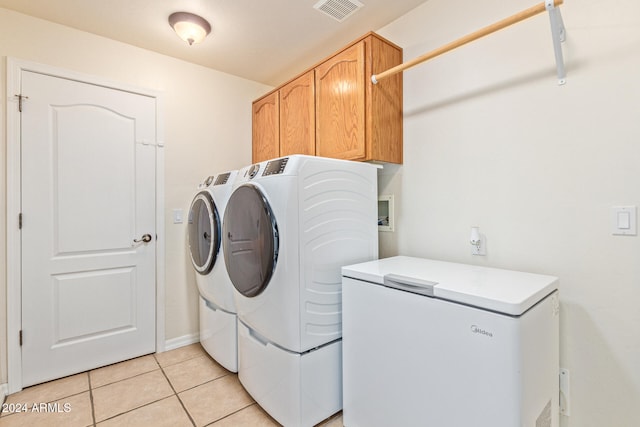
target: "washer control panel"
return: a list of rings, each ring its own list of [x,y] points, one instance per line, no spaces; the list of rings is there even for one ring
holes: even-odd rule
[[[286,165],[288,161],[288,158],[284,158],[280,159],[274,160],[268,162],[262,176],[266,176],[280,174],[284,172]]]
[[[215,181],[214,184],[215,185],[223,185],[227,183],[230,177],[231,173],[228,172],[228,173],[221,174],[217,176]]]

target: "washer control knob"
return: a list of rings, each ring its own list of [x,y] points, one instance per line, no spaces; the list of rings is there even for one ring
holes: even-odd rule
[[[260,168],[259,164],[255,164],[253,165],[252,165],[248,172],[249,176],[249,179],[253,179],[257,174]]]

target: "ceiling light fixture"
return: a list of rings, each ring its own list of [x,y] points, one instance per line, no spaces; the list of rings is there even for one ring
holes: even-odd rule
[[[186,12],[175,12],[170,15],[168,19],[169,23],[180,38],[192,45],[192,44],[201,42],[211,31],[211,24],[203,18],[194,14]]]

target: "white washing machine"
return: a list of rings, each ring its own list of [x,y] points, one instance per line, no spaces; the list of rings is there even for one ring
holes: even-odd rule
[[[293,155],[253,165],[240,170],[225,213],[223,228],[223,245],[228,273],[235,288],[234,294],[238,312],[239,378],[246,390],[272,417],[285,426],[312,426],[342,409],[341,344],[341,267],[351,263],[376,259],[378,251],[377,210],[377,166],[371,164],[299,155]]]
[[[196,280],[200,296],[199,301],[200,341],[204,349],[221,365],[230,371],[237,372],[237,317],[232,284],[227,273],[221,242],[221,230],[224,211],[232,191],[233,184],[238,172],[232,171],[207,178],[204,183],[200,184],[191,204],[188,219],[188,243],[192,264],[196,272]]]

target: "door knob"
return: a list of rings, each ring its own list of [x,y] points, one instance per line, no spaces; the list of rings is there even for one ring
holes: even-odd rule
[[[138,243],[142,242],[147,243],[151,241],[152,240],[152,236],[149,234],[145,234],[140,238],[142,239],[134,239],[133,241],[134,243]]]

